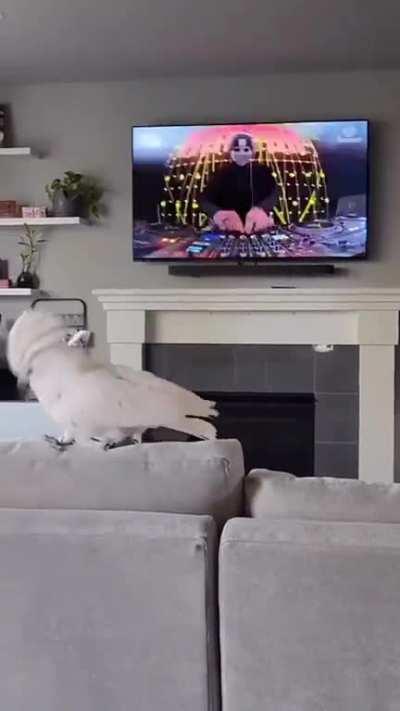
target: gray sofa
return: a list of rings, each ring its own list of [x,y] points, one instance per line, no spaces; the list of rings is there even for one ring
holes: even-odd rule
[[[6,711],[213,711],[220,709],[217,613],[217,534],[227,519],[242,514],[244,469],[241,446],[234,441],[146,444],[104,452],[98,447],[74,447],[61,454],[43,442],[0,442],[0,708]]]
[[[0,668],[1,708],[12,711],[218,711],[227,711],[396,711],[400,708],[400,486],[385,487],[324,479],[297,480],[287,474],[255,471],[245,481],[241,448],[234,440],[213,442],[148,444],[109,452],[77,447],[60,455],[40,442],[0,443]]]

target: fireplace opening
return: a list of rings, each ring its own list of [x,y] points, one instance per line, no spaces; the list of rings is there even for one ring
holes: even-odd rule
[[[278,470],[285,470],[300,476],[310,476],[314,474],[314,448],[315,398],[313,394],[286,394],[215,392],[200,392],[201,396],[207,399],[215,400],[220,414],[217,423],[219,438],[237,438],[243,446],[246,471],[255,468],[268,468]]]
[[[17,385],[17,381],[11,371],[4,367],[0,367],[0,401],[14,401],[19,399],[19,394]]]
[[[246,471],[256,468],[268,468],[276,470],[284,470],[300,476],[314,476],[315,404],[314,394],[280,394],[201,391],[199,395],[206,399],[215,400],[220,414],[216,422],[219,439],[237,439],[242,443]],[[162,429],[147,431],[144,441],[190,441],[190,437]]]

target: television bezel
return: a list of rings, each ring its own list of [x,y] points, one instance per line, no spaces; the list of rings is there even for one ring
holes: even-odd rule
[[[130,130],[131,134],[131,184],[132,218],[131,233],[133,262],[143,263],[186,264],[239,264],[259,264],[284,263],[297,265],[314,263],[318,264],[327,263],[363,261],[368,260],[370,251],[370,162],[371,140],[371,120],[367,118],[351,118],[311,119],[294,120],[260,121],[226,122],[167,123],[131,124]],[[269,125],[313,123],[355,123],[357,122],[366,123],[367,140],[366,201],[366,221],[367,219],[365,250],[363,254],[350,256],[320,257],[270,257],[263,259],[248,258],[242,259],[220,259],[201,257],[172,258],[168,257],[135,257],[134,227],[135,223],[134,210],[134,162],[133,158],[134,144],[134,130],[140,128],[163,128],[207,126],[234,126],[267,124]]]

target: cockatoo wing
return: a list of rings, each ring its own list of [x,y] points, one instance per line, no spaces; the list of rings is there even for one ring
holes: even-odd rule
[[[205,438],[215,438],[216,434],[215,427],[209,423],[192,416],[199,413],[187,407],[188,402],[187,391],[181,389],[154,387],[153,377],[140,378],[138,383],[117,376],[109,369],[101,367],[82,373],[63,394],[53,409],[53,417],[59,421],[69,421],[73,427],[85,434],[118,429],[126,429],[139,430],[151,427],[167,427]]]
[[[218,412],[215,408],[216,403],[213,401],[205,400],[189,390],[170,381],[159,377],[148,371],[138,371],[126,366],[116,366],[112,369],[116,376],[128,381],[136,386],[147,385],[148,388],[155,392],[167,391],[178,398],[189,409],[192,416],[209,417],[217,416]]]

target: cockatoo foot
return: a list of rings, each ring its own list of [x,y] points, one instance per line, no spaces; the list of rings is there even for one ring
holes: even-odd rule
[[[63,452],[69,447],[74,444],[75,440],[64,441],[63,439],[59,439],[55,437],[48,435],[44,435],[44,439],[51,447],[55,449],[59,452]]]
[[[140,441],[131,437],[125,437],[125,438],[116,442],[106,442],[103,446],[103,451],[107,451],[118,448],[140,443],[138,442]]]

